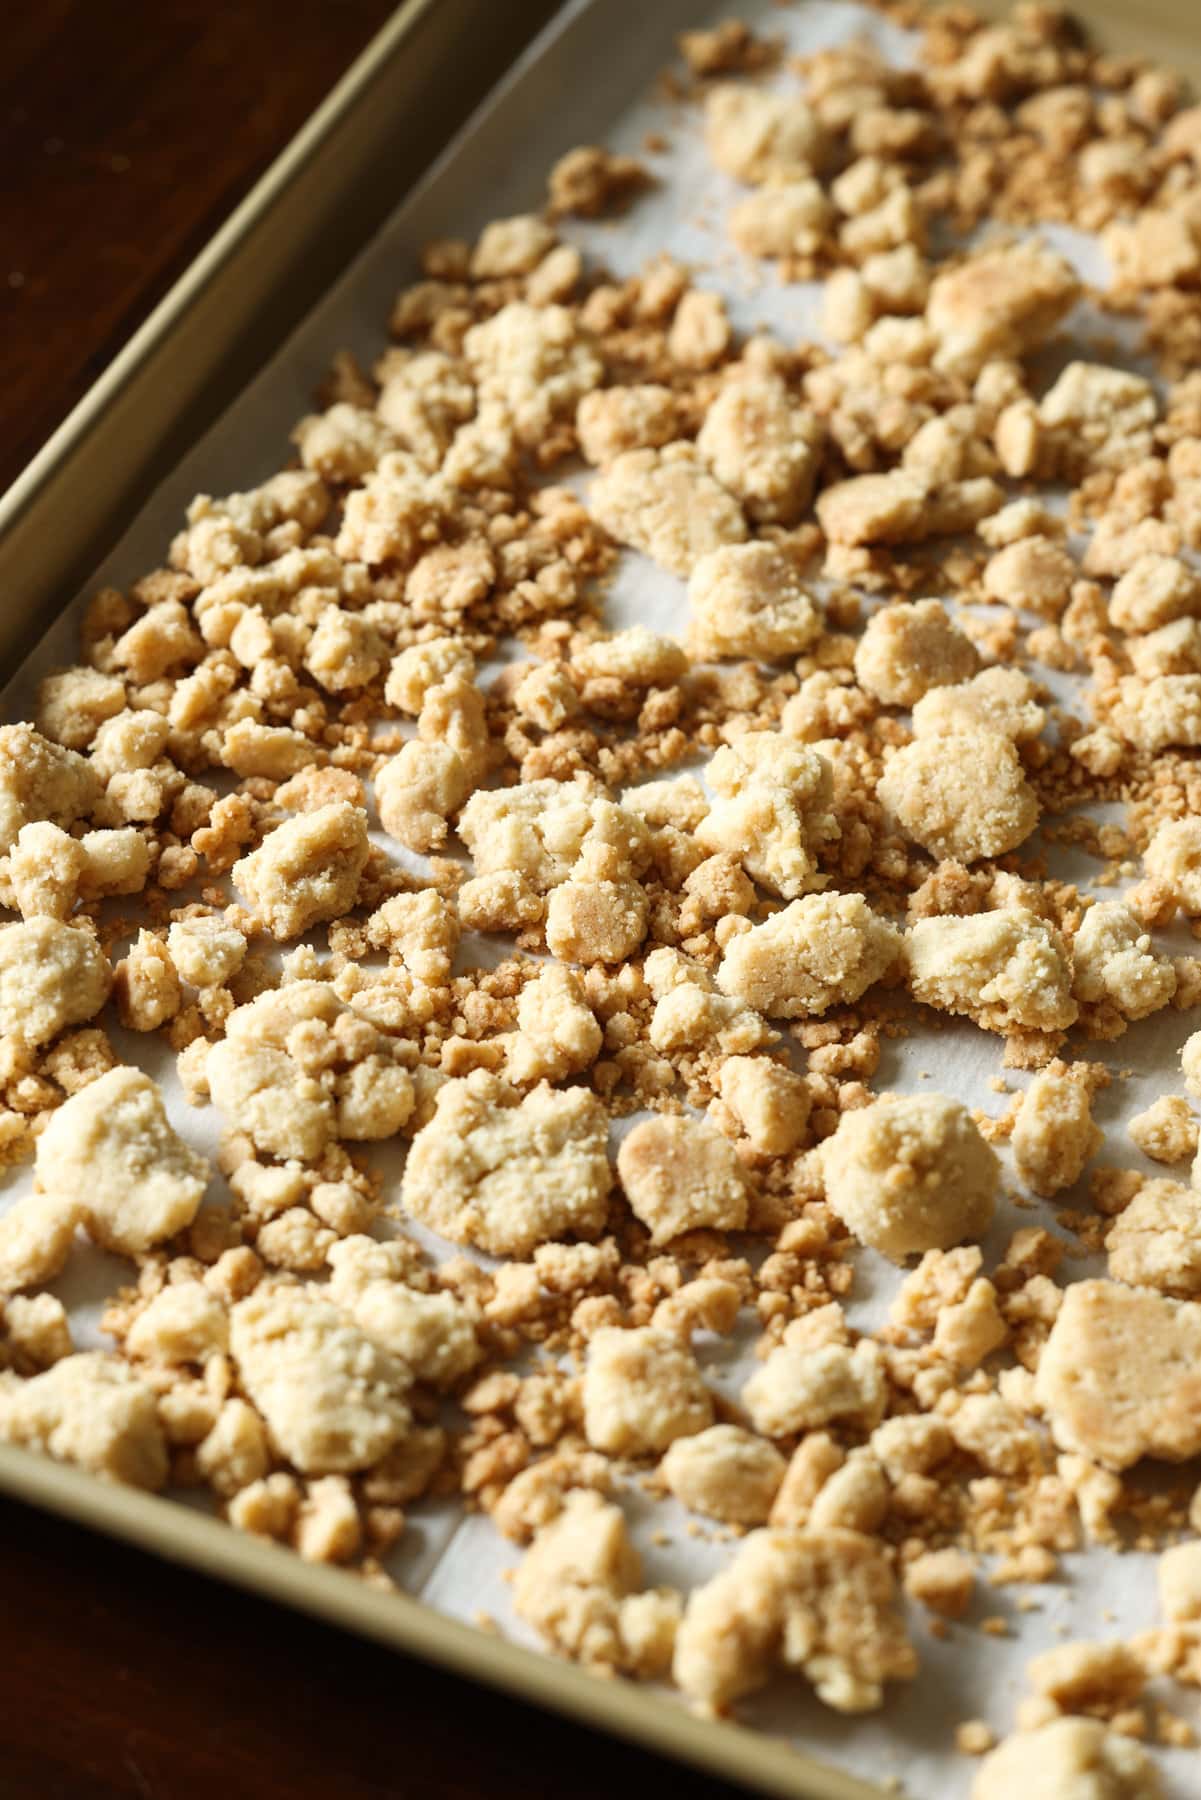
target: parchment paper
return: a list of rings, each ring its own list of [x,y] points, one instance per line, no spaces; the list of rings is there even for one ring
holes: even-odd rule
[[[654,97],[654,78],[672,58],[677,31],[718,21],[726,7],[703,0],[572,0],[480,115],[272,362],[160,488],[88,586],[126,585],[159,562],[193,494],[246,488],[269,475],[288,457],[288,430],[307,410],[335,351],[348,346],[368,365],[385,346],[384,322],[396,290],[417,275],[416,248],[433,235],[471,235],[490,219],[539,206],[551,161],[578,143],[598,142],[641,155],[647,131],[662,132],[670,147],[647,158],[660,182],[619,222],[566,222],[564,234],[621,278],[664,248],[697,267],[701,284],[721,289],[739,332],[767,327],[787,342],[819,336],[817,288],[783,284],[736,255],[721,227],[737,188],[711,167],[700,145],[697,113]],[[870,1780],[902,1779],[905,1792],[922,1800],[966,1795],[975,1766],[951,1748],[957,1722],[982,1716],[1000,1733],[1010,1728],[1028,1657],[1068,1636],[1112,1637],[1156,1622],[1153,1557],[1091,1553],[1064,1558],[1068,1579],[1036,1588],[981,1588],[968,1621],[935,1638],[911,1608],[923,1669],[915,1685],[892,1689],[883,1712],[850,1720],[824,1709],[801,1681],[781,1681],[741,1709],[742,1716]],[[504,1575],[520,1555],[484,1518],[465,1516],[447,1503],[417,1505],[389,1567],[404,1586],[444,1613],[469,1621],[486,1612],[517,1640],[535,1641],[513,1616]],[[987,1084],[1000,1067],[1000,1042],[963,1023],[887,1042],[875,1088],[944,1091],[996,1113],[1003,1103]],[[1131,1074],[1099,1097],[1097,1115],[1109,1135],[1160,1091],[1179,1088],[1178,1050],[1191,1024],[1169,1011],[1131,1029],[1116,1046],[1087,1048]],[[621,1495],[651,1582],[690,1586],[724,1564],[733,1551],[727,1536],[689,1536],[684,1511],[629,1487]],[[900,63],[914,58],[909,36],[856,4],[814,0],[790,8],[744,0],[741,15],[806,53],[866,33]],[[686,613],[683,583],[640,558],[626,555],[607,599],[611,627],[637,622],[680,633]],[[130,1277],[127,1263],[80,1248],[56,1289],[69,1305],[78,1346],[103,1342],[97,1323],[104,1298]],[[123,1032],[106,1018],[120,1056],[145,1067],[164,1085],[173,1122],[196,1147],[212,1155],[220,1126],[214,1110],[188,1108],[174,1075],[173,1059],[156,1039]],[[5,718],[27,717],[37,681],[52,665],[73,661],[83,595],[59,620],[3,695]],[[857,1325],[881,1322],[898,1276],[879,1256],[862,1252],[850,1312]],[[744,1342],[700,1341],[698,1354],[714,1386],[735,1397],[751,1368]],[[1006,1202],[985,1250],[993,1258],[1019,1224],[1053,1223],[1054,1206],[1019,1209]],[[1201,1793],[1195,1752],[1165,1754],[1173,1800]],[[1093,243],[1056,228],[1046,233],[1095,279],[1103,270]],[[1085,883],[1098,871],[1088,859],[1056,853],[1056,871]],[[0,1208],[29,1188],[28,1168],[6,1177]],[[1152,1171],[1124,1137],[1108,1148],[1111,1158]],[[991,1613],[1011,1621],[1006,1639],[981,1634],[978,1621]],[[1074,321],[1085,332],[1098,321],[1083,307]],[[1187,1714],[1191,1703],[1174,1690],[1163,1696]],[[384,1151],[383,1166],[398,1175],[400,1154]],[[422,1232],[430,1251],[444,1255],[447,1247]],[[652,1542],[651,1529],[666,1528],[670,1542]]]

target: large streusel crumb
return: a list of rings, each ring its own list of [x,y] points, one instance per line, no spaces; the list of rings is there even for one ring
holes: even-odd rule
[[[807,9],[682,33],[638,152],[561,141],[532,207],[417,245],[376,343],[337,351],[265,480],[193,499],[152,566],[86,598],[74,654],[33,669],[31,721],[0,725],[0,1160],[11,1183],[0,1220],[0,1437],[118,1481],[188,1494],[238,1529],[383,1587],[409,1578],[417,1536],[469,1524],[475,1572],[498,1587],[497,1621],[605,1676],[673,1682],[686,1702],[721,1713],[793,1670],[836,1712],[864,1711],[918,1671],[902,1608],[940,1641],[914,1700],[931,1781],[979,1796],[1150,1796],[1193,1732],[1173,1689],[1201,1684],[1201,1376],[1201,955],[1201,114],[1177,71],[1106,51],[1056,9],[1022,4],[1004,21],[912,0],[881,0],[867,35],[831,13],[813,50]],[[1159,1555],[1160,1621],[1132,1637],[1115,1560],[1129,1547]],[[1037,1588],[1114,1595],[1118,1616],[1060,1642]],[[838,1731],[843,1760],[878,1777],[892,1720],[876,1736]],[[1031,1689],[1011,1713],[1011,1654]]]

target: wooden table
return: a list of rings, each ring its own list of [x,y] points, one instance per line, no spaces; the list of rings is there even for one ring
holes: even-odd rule
[[[733,1790],[5,1500],[0,1503],[0,1800],[339,1800],[572,1793],[576,1800],[608,1800],[639,1782],[666,1784],[679,1800],[724,1800]],[[19,471],[388,14],[388,0],[39,0],[5,9],[0,68],[0,489]]]

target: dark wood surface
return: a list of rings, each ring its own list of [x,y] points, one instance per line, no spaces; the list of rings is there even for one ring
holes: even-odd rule
[[[731,1800],[735,1790],[641,1752],[14,1503],[0,1503],[0,1800],[379,1800],[522,1800],[570,1793],[572,1800],[605,1800],[635,1792],[669,1792],[675,1800]]]
[[[13,0],[0,6],[0,489],[6,487],[388,16],[396,0]]]
[[[370,1800],[572,1793],[576,1800],[606,1800],[641,1783],[660,1784],[682,1800],[722,1800],[734,1791],[425,1667],[8,1501],[0,1500],[0,1800],[304,1800]],[[0,7],[0,489],[15,476],[386,17],[389,0],[37,0]]]

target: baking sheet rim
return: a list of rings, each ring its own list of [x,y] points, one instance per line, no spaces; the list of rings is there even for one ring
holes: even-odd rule
[[[177,1501],[114,1485],[41,1455],[0,1444],[0,1493],[171,1561],[514,1695],[520,1699],[763,1792],[808,1800],[870,1800],[882,1791],[776,1738],[727,1722],[703,1719],[647,1689],[590,1675],[582,1669],[447,1617],[409,1594],[375,1590],[341,1570],[304,1563],[293,1552],[250,1537]],[[222,262],[253,238],[278,195],[383,71],[414,24],[438,0],[402,0],[402,4],[21,474],[0,498],[0,536],[17,525],[46,489],[64,477],[105,411],[143,364],[164,347]],[[1112,39],[1125,37],[1126,14],[1109,0],[1087,0],[1088,21]],[[1162,24],[1163,0],[1149,7],[1156,45],[1167,47],[1174,23]],[[1177,61],[1197,67],[1196,53],[1176,43]],[[984,0],[982,11],[997,11],[995,0]]]
[[[374,1589],[344,1570],[303,1562],[294,1552],[240,1532],[173,1499],[119,1486],[37,1453],[0,1445],[0,1492],[150,1553],[245,1589],[602,1730],[607,1729],[659,1753],[768,1793],[811,1800],[872,1800],[882,1791],[811,1757],[786,1742],[730,1722],[704,1719],[646,1688],[589,1674],[583,1669],[446,1616],[409,1594]]]

